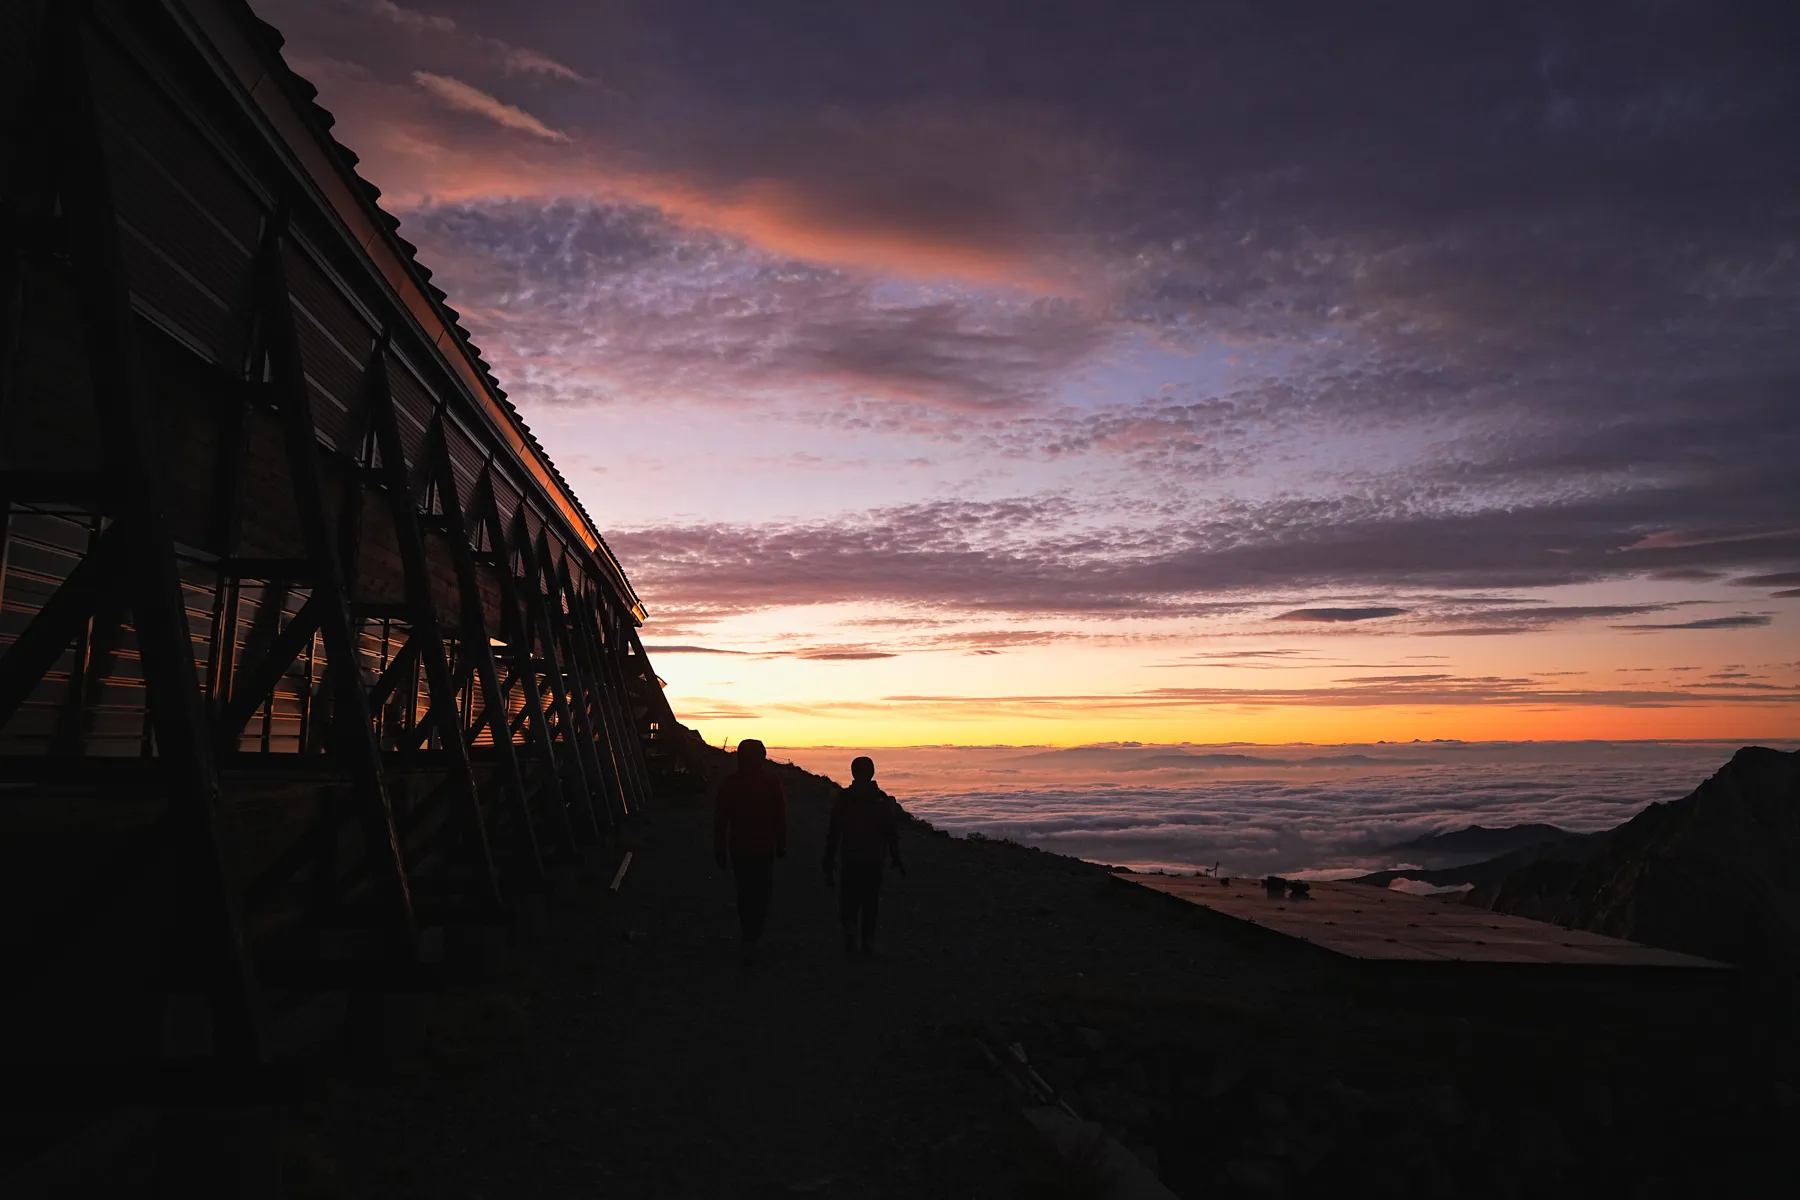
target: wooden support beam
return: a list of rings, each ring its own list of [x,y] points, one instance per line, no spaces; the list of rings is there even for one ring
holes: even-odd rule
[[[553,589],[551,610],[560,612],[563,604],[568,611],[563,622],[571,645],[571,653],[581,667],[586,695],[588,720],[595,743],[595,751],[605,772],[610,798],[620,821],[637,808],[624,767],[619,759],[616,742],[617,734],[608,701],[611,685],[601,666],[581,597],[574,588],[566,557],[552,572]]]
[[[324,500],[324,473],[290,301],[283,256],[285,220],[278,214],[269,229],[257,263],[257,295],[273,386],[285,429],[285,445],[306,552],[314,570],[311,602],[317,605],[327,660],[327,680],[332,706],[331,726],[337,754],[351,774],[355,810],[363,827],[366,854],[396,957],[413,957],[417,935],[408,880],[400,849],[368,697],[362,685],[355,623],[352,619],[339,531],[333,528]]]
[[[675,719],[662,687],[635,628],[628,625],[624,627],[624,634],[636,662],[640,664],[639,677],[643,682],[649,698],[648,706],[662,724],[675,724]]]
[[[122,569],[128,526],[114,522],[35,615],[0,660],[0,729],[4,726],[86,625],[105,590],[115,585],[113,577]]]
[[[413,637],[408,637],[399,650],[391,659],[369,693],[369,704],[372,711],[379,710],[393,694],[400,684],[405,673],[410,670],[419,649]]]
[[[629,708],[629,697],[617,649],[619,642],[616,622],[609,622],[607,613],[620,614],[610,597],[603,593],[596,596],[582,598],[587,623],[594,639],[599,664],[608,681],[606,700],[611,727],[614,731],[616,752],[631,788],[635,808],[640,811],[648,807],[652,799],[647,773],[644,767],[642,742]]]
[[[296,659],[310,646],[318,626],[318,610],[310,597],[287,623],[255,665],[240,671],[232,683],[228,700],[222,707],[215,726],[215,741],[221,753],[228,753],[236,749],[239,737],[247,721],[265,701]],[[278,614],[280,610],[279,603],[274,610]]]
[[[633,710],[631,692],[625,673],[624,637],[622,631],[630,627],[631,617],[606,596],[596,597],[596,624],[606,632],[608,648],[606,659],[616,685],[612,696],[618,715],[624,754],[636,786],[640,805],[648,806],[653,798],[639,723]]]
[[[516,737],[524,727],[530,715],[527,708],[523,708],[517,716],[512,718],[508,727],[508,731],[511,737]],[[540,691],[539,698],[540,705],[542,699]]]
[[[238,550],[243,490],[244,454],[251,390],[247,380],[242,387],[221,388],[214,400],[220,435],[211,478],[210,548],[222,557],[217,564],[206,693],[216,714],[226,701],[236,666],[236,643],[241,575],[233,573],[227,565]],[[236,366],[246,375],[257,358],[255,320],[245,320]],[[248,311],[254,314],[254,294],[243,296]]]
[[[569,706],[594,786],[599,814],[608,830],[630,811],[608,753],[602,754],[603,749],[610,750],[593,718],[594,707],[598,701],[599,683],[593,678],[564,606],[564,591],[557,564],[551,562],[547,537],[541,530],[532,552],[542,583],[544,605],[555,639],[566,651],[564,662],[571,693]]]
[[[637,782],[641,803],[647,804],[652,798],[652,786],[649,778],[640,722],[634,710],[635,699],[630,676],[630,659],[626,652],[632,633],[631,618],[616,605],[609,605],[605,612],[610,622],[606,625],[611,652],[608,657],[617,682],[616,698],[626,745],[627,757]]]
[[[604,722],[630,810],[635,812],[644,809],[646,798],[641,789],[637,770],[638,744],[623,703],[623,676],[619,674],[601,624],[586,598],[571,588],[570,597],[578,615],[572,618],[584,633],[593,657],[594,669],[603,682],[600,699]]]
[[[545,676],[551,684],[551,705],[571,754],[575,777],[580,781],[578,810],[585,819],[585,829],[595,841],[603,840],[603,831],[594,797],[600,783],[596,766],[590,764],[592,749],[572,714],[569,699],[571,684],[563,669],[556,631],[544,597],[543,574],[533,547],[522,506],[513,514],[510,543],[524,570],[524,593],[528,618],[539,636]]]
[[[67,247],[79,284],[82,321],[105,468],[120,491],[123,515],[117,526],[123,561],[119,576],[131,607],[159,764],[166,781],[177,864],[177,931],[191,938],[190,967],[212,999],[213,1041],[222,1058],[244,1065],[265,1061],[264,1016],[224,855],[218,823],[219,783],[164,497],[151,397],[139,360],[132,306],[93,90],[83,5],[52,6],[60,135],[59,189],[68,231]]]
[[[125,598],[116,590],[109,590],[100,601],[87,624],[85,635],[77,639],[75,668],[71,673],[70,686],[51,741],[51,753],[68,756],[82,754],[94,723],[94,711],[101,698],[102,688],[112,672],[128,613]]]
[[[578,849],[570,810],[577,781],[566,775],[556,756],[555,741],[542,705],[541,686],[532,653],[533,638],[525,614],[526,610],[517,578],[512,574],[508,544],[492,483],[491,470],[485,468],[476,487],[475,520],[488,533],[491,560],[496,566],[506,624],[503,632],[513,677],[519,682],[525,703],[521,716],[527,723],[545,781],[544,795],[563,850],[572,855]]]
[[[516,739],[530,717],[530,705],[525,705],[517,715],[510,718],[509,734]],[[548,685],[541,678],[536,685],[536,696],[540,708]],[[515,680],[514,676],[509,675],[505,690],[509,692]]]

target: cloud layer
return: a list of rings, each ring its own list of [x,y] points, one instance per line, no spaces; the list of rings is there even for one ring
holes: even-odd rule
[[[1393,746],[1282,747],[1117,745],[1048,752],[1013,747],[876,750],[878,780],[914,813],[954,833],[1007,837],[1052,851],[1135,868],[1191,871],[1219,864],[1226,874],[1371,871],[1409,865],[1386,848],[1418,836],[1466,827],[1546,823],[1579,832],[1612,828],[1651,803],[1682,797],[1730,758],[1733,743],[1637,743],[1550,745],[1449,743]],[[802,765],[846,778],[850,751],[821,748],[795,754]]]
[[[1068,498],[1051,496],[988,502],[943,501],[905,506],[814,523],[660,526],[620,533],[613,539],[650,595],[667,607],[719,613],[815,603],[882,600],[967,611],[1187,616],[1243,610],[1274,584],[1289,589],[1354,589],[1387,595],[1420,589],[1467,589],[1469,598],[1427,604],[1300,607],[1267,613],[1263,620],[1320,625],[1373,623],[1416,615],[1415,627],[1462,634],[1528,632],[1555,625],[1658,611],[1663,605],[1551,605],[1475,595],[1485,589],[1542,588],[1637,576],[1664,561],[1709,562],[1728,568],[1765,553],[1769,562],[1800,556],[1800,537],[1628,552],[1634,507],[1653,497],[1471,513],[1405,511],[1403,498],[1229,505],[1205,518],[1175,518],[1081,529],[1082,510]],[[1623,626],[1637,631],[1746,628],[1770,624],[1769,615],[1735,613]]]

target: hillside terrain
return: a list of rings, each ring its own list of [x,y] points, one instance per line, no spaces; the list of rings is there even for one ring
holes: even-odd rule
[[[1800,753],[1747,746],[1686,798],[1651,807],[1593,844],[1591,853],[1579,858],[1542,856],[1507,873],[1488,903],[1492,909],[1744,965],[1790,969],[1800,964]]]
[[[308,1113],[289,1156],[293,1197],[935,1197],[1096,1198],[1113,1195],[1095,1158],[1052,1154],[1020,1115],[1029,1102],[987,1056],[1013,1044],[1070,1110],[1102,1128],[1176,1196],[1435,1196],[1686,1195],[1755,1187],[1784,1161],[1785,1134],[1800,1109],[1789,1000],[1729,971],[1630,976],[1557,969],[1421,974],[1364,968],[1294,943],[1247,938],[1204,920],[1193,908],[1118,882],[1105,868],[995,840],[951,838],[915,821],[902,832],[908,873],[887,882],[880,954],[846,962],[818,863],[832,783],[783,767],[793,808],[792,848],[780,868],[767,957],[750,971],[736,961],[729,883],[712,864],[706,796],[669,797],[629,835],[634,860],[617,894],[607,861],[498,978],[431,999],[425,1050],[387,1078],[349,1078]]]
[[[1459,855],[1492,856],[1544,843],[1560,841],[1575,835],[1554,825],[1530,823],[1496,828],[1473,825],[1448,831],[1423,835],[1388,847],[1392,851],[1415,851],[1433,855]]]
[[[1540,861],[1561,862],[1584,862],[1598,852],[1610,832],[1570,834],[1560,839],[1534,843],[1494,857],[1442,868],[1398,868],[1375,872],[1357,877],[1356,881],[1384,887],[1399,879],[1415,880],[1442,888],[1470,885],[1469,902],[1489,906],[1503,883],[1523,867]]]

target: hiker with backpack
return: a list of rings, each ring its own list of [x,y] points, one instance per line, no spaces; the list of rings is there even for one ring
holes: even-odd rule
[[[822,866],[828,886],[836,880],[839,891],[839,912],[846,955],[871,954],[877,924],[880,888],[888,865],[905,873],[898,840],[899,805],[875,784],[873,759],[862,755],[851,763],[853,783],[840,791],[833,803]]]

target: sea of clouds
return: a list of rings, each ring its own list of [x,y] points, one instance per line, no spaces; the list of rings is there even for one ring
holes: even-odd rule
[[[879,780],[909,811],[954,834],[1003,837],[1074,857],[1137,868],[1191,871],[1215,866],[1228,875],[1288,874],[1326,878],[1384,869],[1449,865],[1391,848],[1421,835],[1467,827],[1545,823],[1580,832],[1610,829],[1653,803],[1681,798],[1725,763],[1740,742],[1431,743],[1338,746],[1162,745],[1117,744],[1082,747],[912,747],[875,750]],[[775,754],[845,783],[854,748],[823,747]]]

